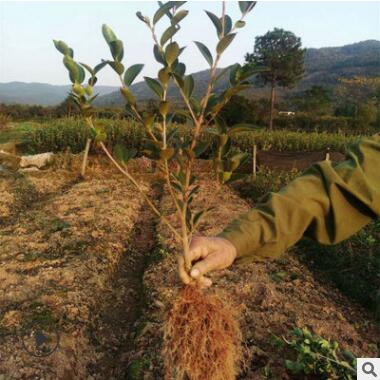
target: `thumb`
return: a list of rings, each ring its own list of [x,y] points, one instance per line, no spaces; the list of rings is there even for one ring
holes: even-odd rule
[[[219,260],[217,256],[215,255],[210,255],[198,262],[193,266],[190,272],[190,276],[195,279],[199,279],[202,276],[213,270],[218,269],[219,265]]]

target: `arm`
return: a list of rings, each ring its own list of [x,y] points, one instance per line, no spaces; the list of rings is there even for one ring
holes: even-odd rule
[[[286,249],[294,244],[303,236],[309,237],[323,244],[335,244],[351,236],[376,217],[380,216],[380,133],[349,148],[347,160],[337,165],[327,161],[317,163],[279,192],[268,194],[262,202],[249,212],[231,223],[219,236],[229,241],[236,249],[238,260],[275,258],[281,255]]]
[[[250,211],[234,221],[218,237],[195,237],[190,244],[190,255],[194,263],[189,275],[185,269],[183,259],[179,259],[179,274],[184,283],[189,284],[194,278],[203,286],[211,286],[211,280],[203,276],[209,272],[230,266],[234,261],[259,260],[278,257],[289,247],[296,243],[304,235],[324,244],[335,244],[349,237],[380,214],[380,133],[350,147],[346,161],[335,165],[328,161],[317,163],[279,192],[268,194],[263,201]]]

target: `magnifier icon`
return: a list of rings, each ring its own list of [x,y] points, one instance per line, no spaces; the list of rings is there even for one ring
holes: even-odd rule
[[[376,375],[374,364],[370,362],[364,362],[362,366],[362,372],[368,375],[371,375],[377,378],[377,373]]]

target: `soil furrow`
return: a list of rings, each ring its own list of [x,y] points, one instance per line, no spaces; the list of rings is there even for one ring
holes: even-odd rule
[[[134,364],[131,360],[134,349],[133,338],[141,324],[137,322],[142,315],[145,304],[143,278],[145,271],[151,260],[151,255],[155,248],[156,240],[155,233],[157,218],[150,208],[144,203],[141,208],[130,236],[126,244],[126,248],[110,277],[109,288],[112,289],[106,300],[101,299],[99,303],[100,308],[97,312],[98,316],[94,321],[93,325],[89,332],[90,339],[101,353],[101,357],[89,371],[95,379],[120,379],[131,378]],[[158,202],[162,192],[161,186],[153,185],[149,193]]]

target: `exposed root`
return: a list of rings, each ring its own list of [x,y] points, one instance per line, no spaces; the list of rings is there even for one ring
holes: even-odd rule
[[[166,379],[215,380],[234,380],[239,372],[239,365],[242,360],[242,336],[237,319],[236,311],[219,297],[213,294],[206,294],[194,286],[187,286],[178,293],[167,316],[164,328],[164,343],[163,354]]]

